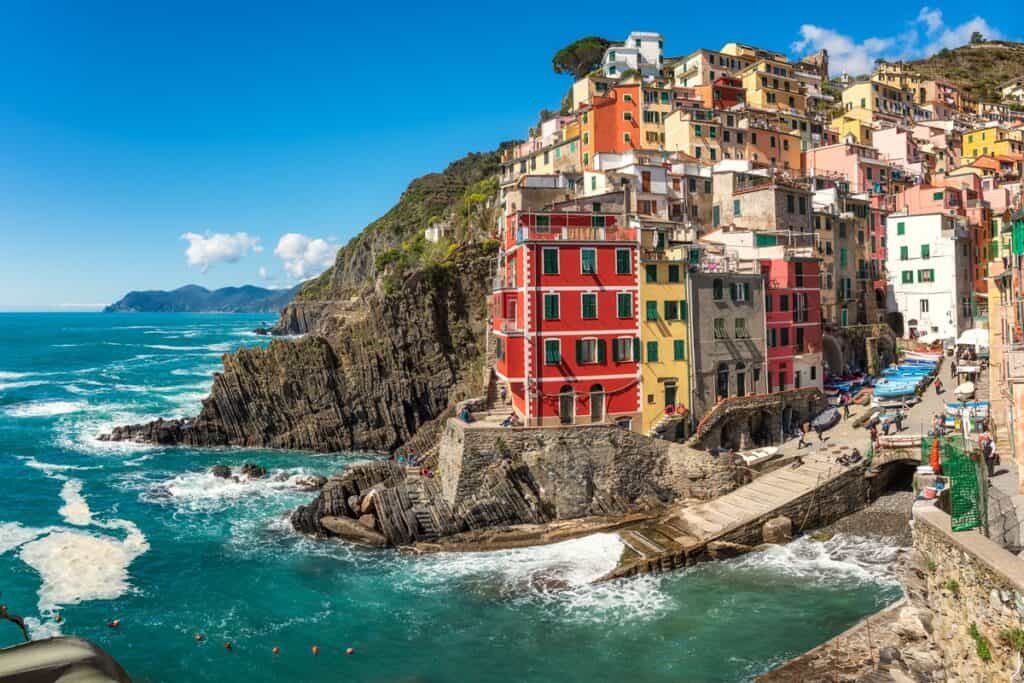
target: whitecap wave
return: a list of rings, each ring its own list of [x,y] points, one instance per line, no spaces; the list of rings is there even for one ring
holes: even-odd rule
[[[148,344],[144,347],[158,350],[177,351],[190,351],[207,350],[206,346],[173,345],[160,344]]]
[[[80,412],[88,409],[88,404],[84,401],[64,401],[55,400],[51,401],[36,401],[12,405],[3,412],[10,417],[21,418],[44,417]]]
[[[58,464],[46,463],[39,461],[32,457],[22,456],[16,456],[21,460],[29,467],[43,472],[48,475],[50,475],[61,472],[74,471],[82,471],[100,469],[100,466],[88,466],[65,464]]]
[[[827,541],[816,541],[809,537],[803,537],[785,545],[774,545],[760,552],[749,554],[730,563],[732,569],[762,571],[816,584],[832,586],[846,584],[880,583],[894,585],[898,583],[896,572],[896,560],[905,549],[884,539],[868,538],[844,534],[837,534]]]
[[[7,371],[0,371],[0,380],[15,380],[30,376],[32,373],[19,372]]]
[[[17,522],[0,522],[0,556],[36,538],[47,530],[44,529],[36,529],[24,526]]]
[[[207,471],[182,473],[168,480],[155,484],[149,483],[141,497],[145,502],[158,503],[170,502],[181,511],[194,512],[213,512],[225,510],[240,503],[284,495],[309,494],[301,490],[298,484],[305,477],[310,476],[310,472],[302,467],[285,470],[273,470],[260,479],[237,475],[227,478],[217,477]]]
[[[23,380],[25,381],[4,382],[0,383],[0,391],[23,388],[48,384],[48,382],[41,380]]]

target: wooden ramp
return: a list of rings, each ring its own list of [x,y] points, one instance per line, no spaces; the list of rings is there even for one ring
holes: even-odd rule
[[[844,497],[860,495],[864,488],[864,460],[848,467],[838,463],[837,458],[852,451],[851,447],[834,445],[805,453],[803,464],[795,469],[788,465],[764,475],[730,493],[708,502],[686,507],[679,505],[658,520],[618,531],[624,550],[617,569],[604,578],[611,578],[662,571],[694,563],[707,555],[708,546],[718,541],[740,545],[752,535],[760,539],[761,527],[765,521],[780,514],[799,515],[802,511],[813,512],[818,493],[841,509]],[[802,518],[792,518],[795,532],[808,517],[806,513]],[[844,490],[849,479],[850,492]]]

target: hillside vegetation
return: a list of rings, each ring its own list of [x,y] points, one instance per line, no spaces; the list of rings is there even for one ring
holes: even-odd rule
[[[951,50],[945,49],[923,60],[909,62],[909,66],[924,76],[949,80],[959,86],[971,99],[987,102],[996,102],[1000,100],[999,86],[1010,79],[1024,74],[1024,44],[1005,41],[986,41],[967,45]]]

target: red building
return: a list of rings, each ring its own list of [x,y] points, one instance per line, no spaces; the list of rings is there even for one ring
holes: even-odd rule
[[[704,107],[711,109],[722,110],[729,109],[738,104],[745,103],[745,90],[740,79],[728,77],[719,77],[712,83],[695,87],[694,89],[702,101]]]
[[[516,212],[506,215],[499,272],[493,295],[493,329],[497,342],[496,374],[507,385],[515,411],[526,425],[582,424],[639,419],[640,402],[637,238],[636,230],[618,225],[618,215],[599,213],[540,213]]]
[[[889,195],[872,194],[870,198],[869,225],[869,248],[870,270],[875,299],[876,307],[880,314],[887,310],[887,292],[888,284],[885,270],[886,256],[886,230],[885,223],[891,205]]]
[[[781,258],[761,259],[761,270],[766,280],[765,294],[767,363],[769,392],[811,386],[822,388],[822,329],[819,264],[816,258],[788,255]]]

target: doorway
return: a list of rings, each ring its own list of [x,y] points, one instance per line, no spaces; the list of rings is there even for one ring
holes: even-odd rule
[[[664,383],[664,405],[666,410],[672,408],[676,405],[678,400],[677,391],[677,384],[676,380],[666,380]]]
[[[605,394],[602,385],[596,384],[591,387],[590,396],[591,423],[600,423],[604,422],[605,416]]]
[[[575,406],[575,399],[573,389],[568,385],[564,385],[559,394],[559,413],[560,423],[566,425],[573,424],[574,420]]]

